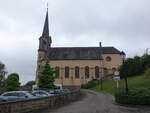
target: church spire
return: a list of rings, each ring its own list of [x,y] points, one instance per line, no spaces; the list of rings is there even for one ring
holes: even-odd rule
[[[44,38],[44,36],[49,37],[49,28],[48,15],[48,6],[47,9],[45,21],[42,35]]]

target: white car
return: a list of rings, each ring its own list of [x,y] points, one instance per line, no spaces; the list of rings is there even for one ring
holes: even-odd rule
[[[36,90],[32,92],[32,96],[33,95],[37,97],[41,97],[52,96],[54,94],[49,94],[49,93],[43,90]]]

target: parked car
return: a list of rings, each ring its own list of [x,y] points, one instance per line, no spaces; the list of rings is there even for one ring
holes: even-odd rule
[[[70,93],[72,92],[68,89],[62,89],[61,92],[65,94]]]
[[[33,95],[37,97],[41,97],[52,96],[54,94],[51,94],[43,90],[35,90],[37,91],[33,91],[32,94]]]
[[[55,94],[55,93],[54,89],[42,88],[35,88],[34,91],[36,91],[40,90],[45,91],[50,94]]]
[[[25,98],[13,96],[0,96],[0,102],[5,102],[16,101],[25,100]]]
[[[62,94],[62,90],[59,89],[55,89],[57,90],[54,90],[55,94]]]
[[[22,98],[27,99],[35,98],[35,96],[34,96],[30,93],[27,91],[9,91],[11,92],[6,92],[1,95],[2,96],[10,97],[11,99],[11,96],[16,97],[20,98],[18,97]]]
[[[55,89],[51,89],[43,88],[38,88],[34,89],[34,91],[38,91],[39,90],[48,92],[50,94],[54,94],[52,95],[59,94],[68,93],[72,92],[68,89],[67,88],[63,89],[56,89],[56,86]]]
[[[54,94],[52,95],[56,94],[54,89],[50,89],[52,90],[48,90],[46,91],[50,94]]]

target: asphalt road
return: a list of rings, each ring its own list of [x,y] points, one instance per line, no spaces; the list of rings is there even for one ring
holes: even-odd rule
[[[147,106],[134,106],[130,107],[125,106],[121,106],[115,103],[113,97],[110,95],[102,92],[98,92],[87,90],[83,90],[84,96],[84,98],[80,100],[69,104],[62,107],[56,109],[52,111],[46,112],[49,113],[150,113],[150,105],[149,107]]]

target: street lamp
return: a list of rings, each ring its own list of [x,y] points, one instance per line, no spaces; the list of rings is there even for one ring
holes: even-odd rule
[[[103,63],[103,57],[102,53],[103,55],[103,50],[101,42],[99,42],[99,55],[100,67],[101,65],[101,59],[102,61],[102,70],[104,68]],[[103,80],[102,79],[103,75],[103,71],[101,71],[101,77],[99,74],[99,78],[100,80],[99,81],[100,89],[103,90]]]
[[[127,95],[128,93],[128,86],[127,75],[125,74],[123,75],[125,82],[125,89]],[[121,55],[123,60],[123,64],[124,64],[126,55],[122,50]]]
[[[103,90],[103,86],[102,75],[102,70],[100,70],[99,75],[99,79],[100,89]]]

